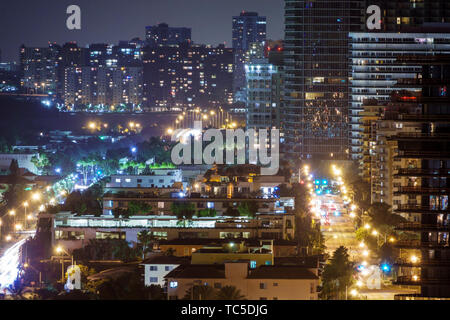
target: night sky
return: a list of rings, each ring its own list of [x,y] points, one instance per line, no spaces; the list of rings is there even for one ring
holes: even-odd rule
[[[283,39],[283,16],[284,0],[278,0],[30,0],[0,0],[0,46],[3,61],[18,60],[18,52],[21,44],[28,46],[46,46],[49,40],[61,44],[68,41],[77,41],[80,47],[90,43],[116,43],[120,40],[128,40],[134,37],[144,38],[145,26],[166,22],[171,26],[178,27],[191,27],[193,42],[216,45],[225,42],[231,48],[232,16],[237,15],[243,10],[257,12],[261,15],[267,16],[267,23],[268,39]],[[71,31],[66,28],[66,8],[72,4],[76,4],[81,7],[82,15],[82,29]]]

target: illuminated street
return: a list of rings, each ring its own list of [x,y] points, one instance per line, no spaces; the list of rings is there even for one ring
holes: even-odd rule
[[[24,236],[23,238],[7,249],[3,254],[0,259],[0,289],[3,293],[3,290],[13,284],[17,277],[19,271],[20,257],[20,250],[21,246],[25,243],[26,239]]]

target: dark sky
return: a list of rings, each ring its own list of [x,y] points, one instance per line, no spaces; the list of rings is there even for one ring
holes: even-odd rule
[[[46,46],[49,41],[56,42],[61,44],[68,41],[76,41],[82,46],[91,43],[103,42],[108,43],[115,43],[121,40],[128,40],[134,37],[144,38],[145,26],[165,22],[173,26],[191,27],[193,41],[198,43],[215,44],[226,42],[227,46],[231,46],[231,33],[232,15],[238,15],[243,10],[256,12],[267,17],[268,38],[280,40],[283,36],[283,0],[0,0],[0,46],[3,61],[18,60],[18,51],[21,44],[29,46]],[[66,28],[66,8],[72,4],[80,5],[82,13],[82,30],[71,31]]]

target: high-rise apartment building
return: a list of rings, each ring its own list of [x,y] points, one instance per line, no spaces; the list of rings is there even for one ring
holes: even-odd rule
[[[80,106],[84,107],[91,106],[97,107],[102,106],[101,111],[114,111],[118,110],[120,106],[129,106],[132,111],[141,110],[141,106],[143,102],[142,67],[94,67],[86,66],[84,67],[71,67],[65,68],[64,87],[65,97],[64,95],[65,105],[67,110],[73,110]]]
[[[222,45],[215,47],[185,43],[181,45],[173,46],[145,47],[143,56],[145,95],[148,107],[164,108],[184,108],[207,107],[231,104],[232,100],[233,54],[232,50]]]
[[[280,117],[280,111],[283,99],[283,62],[282,47],[278,45],[273,45],[264,43],[256,43],[252,44],[247,54],[245,69],[246,73],[246,90],[247,128],[262,129],[280,128],[281,124]]]
[[[395,212],[402,215],[409,214],[418,215],[418,219],[414,222],[403,223],[397,227],[398,230],[417,233],[419,240],[402,241],[396,244],[402,249],[400,258],[397,262],[396,279],[395,283],[402,285],[420,285],[421,291],[419,295],[398,295],[398,299],[450,299],[450,270],[449,266],[450,256],[449,244],[450,218],[448,199],[450,195],[450,95],[448,90],[450,83],[448,77],[450,73],[450,56],[424,56],[404,57],[403,62],[408,65],[414,64],[420,65],[422,70],[415,80],[406,79],[406,83],[422,87],[421,93],[417,94],[406,95],[407,99],[401,99],[395,103],[401,111],[403,104],[415,103],[417,112],[407,114],[400,112],[402,119],[417,123],[420,128],[418,133],[400,132],[391,138],[397,142],[398,148],[397,157],[400,161],[396,169],[395,175],[400,178],[401,182],[394,190],[394,195],[402,197],[402,203],[396,208]]]
[[[162,45],[178,45],[187,42],[191,42],[191,29],[183,27],[169,27],[169,25],[165,23],[163,23],[153,26],[146,26],[146,42],[148,46],[154,47]]]
[[[400,79],[414,79],[421,70],[421,65],[410,65],[398,62],[398,58],[411,55],[424,56],[450,54],[450,27],[445,34],[444,29],[437,33],[433,27],[430,32],[410,33],[392,33],[376,32],[350,33],[350,64],[351,71],[350,78],[349,121],[350,153],[351,159],[357,161],[362,169],[364,156],[363,152],[364,148],[362,115],[364,100],[377,100],[381,105],[390,101],[392,90],[398,90],[420,91],[420,86],[415,88],[409,84],[398,86],[396,82]],[[423,27],[421,31],[427,31]]]
[[[285,43],[284,47],[285,59],[285,79],[283,121],[284,127],[286,154],[291,159],[348,159],[348,101],[349,97],[348,66],[348,58],[349,32],[356,32],[361,31],[365,23],[364,19],[365,1],[349,1],[327,0],[308,1],[298,0],[285,0]]]
[[[381,32],[412,32],[413,28],[428,25],[434,25],[442,23],[450,23],[450,2],[446,0],[372,0],[367,1],[367,5],[378,5],[381,9]]]
[[[246,54],[251,47],[251,44],[256,43],[261,43],[266,41],[266,17],[260,16],[255,12],[243,12],[238,16],[234,16],[232,26],[232,42],[234,53],[234,69],[233,92],[245,102],[245,88],[246,84],[245,77],[245,64]]]
[[[57,86],[57,71],[59,60],[58,61],[60,47],[54,44],[49,44],[49,46],[40,48],[36,47],[28,47],[22,46],[20,49],[20,63],[22,76],[21,81],[21,86],[24,92],[28,93],[56,95]]]

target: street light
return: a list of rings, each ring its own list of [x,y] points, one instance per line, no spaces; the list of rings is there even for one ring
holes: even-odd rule
[[[37,201],[38,201],[42,198],[41,197],[40,193],[36,192],[32,195],[32,200]]]
[[[15,226],[16,221],[15,212],[15,210],[10,210],[9,213],[9,215],[14,217],[14,222],[13,222]]]
[[[63,247],[59,246],[54,250],[59,254],[64,253],[71,257],[72,261],[72,265],[74,265],[73,255],[69,254]],[[64,258],[61,259],[62,270],[61,279],[61,283],[64,283]]]
[[[26,200],[23,204],[24,210],[24,214],[25,228],[27,228],[26,222],[27,212],[27,208],[29,205],[27,201]]]

